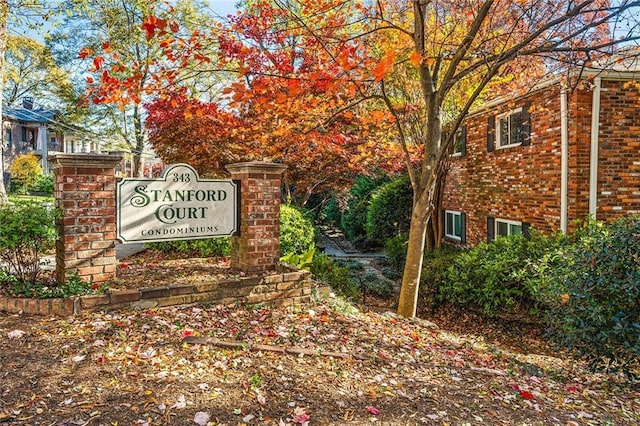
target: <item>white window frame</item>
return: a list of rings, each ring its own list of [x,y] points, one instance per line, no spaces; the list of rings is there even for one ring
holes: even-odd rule
[[[462,212],[459,211],[445,210],[444,230],[444,234],[446,238],[452,239],[457,241],[461,241],[462,240],[462,231],[463,233],[462,224]],[[461,234],[461,235],[457,236],[453,234],[448,233],[447,224],[447,215],[449,215],[450,214],[454,216],[458,216],[460,218],[461,230],[460,228]],[[453,231],[455,232],[455,224],[454,227]]]
[[[498,234],[498,230],[499,228],[498,223],[502,223],[507,225],[507,231],[508,231],[506,236],[512,235],[511,230],[511,226],[519,226],[521,229],[521,235],[523,232],[523,224],[521,221],[517,221],[505,219],[495,218],[494,240],[505,235],[500,235]]]
[[[522,141],[513,143],[511,141],[511,120],[507,120],[508,125],[509,129],[507,130],[509,139],[509,143],[505,145],[501,145],[501,128],[500,123],[501,119],[508,118],[513,115],[520,113],[521,114],[523,109],[524,108],[520,107],[501,114],[497,115],[495,121],[495,136],[496,134],[495,143],[495,149],[500,149],[518,146],[522,145]]]

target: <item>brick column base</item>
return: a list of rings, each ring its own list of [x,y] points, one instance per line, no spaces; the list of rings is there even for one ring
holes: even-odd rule
[[[231,266],[247,273],[261,273],[275,270],[280,258],[279,221],[279,214],[281,195],[281,176],[286,169],[286,165],[264,162],[250,162],[229,165],[225,167],[231,174],[231,178],[241,182],[240,210],[240,235],[232,238]]]
[[[120,156],[93,154],[56,154],[49,157],[54,170],[56,207],[63,209],[63,215],[58,221],[59,238],[56,245],[56,275],[58,283],[63,283],[70,274],[76,273],[87,282],[102,283],[115,278],[117,263],[115,255],[116,222],[115,167],[120,161]]]

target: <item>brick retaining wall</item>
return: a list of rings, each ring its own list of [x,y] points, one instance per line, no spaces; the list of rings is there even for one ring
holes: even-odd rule
[[[298,304],[309,303],[314,290],[325,296],[328,294],[328,287],[319,286],[311,280],[311,274],[307,271],[299,271],[282,267],[277,274],[243,277],[235,279],[217,280],[190,285],[180,285],[115,291],[104,294],[87,295],[63,299],[38,299],[7,297],[0,296],[0,311],[11,313],[23,313],[50,316],[69,316],[87,312],[121,309],[148,309],[187,304],[206,303],[227,305],[242,302],[252,304],[264,303],[273,306],[287,306]]]

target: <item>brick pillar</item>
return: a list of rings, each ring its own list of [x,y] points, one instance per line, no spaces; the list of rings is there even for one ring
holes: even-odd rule
[[[275,270],[280,257],[279,222],[279,212],[281,196],[281,176],[286,169],[286,165],[264,162],[250,162],[229,165],[225,167],[231,174],[232,179],[241,181],[240,212],[240,235],[232,238],[231,266],[247,273],[260,273]]]
[[[56,274],[58,283],[62,283],[69,274],[76,273],[86,281],[101,283],[115,278],[117,264],[115,248],[116,226],[115,167],[120,161],[121,156],[94,154],[56,154],[49,157],[51,165],[54,170],[56,207],[63,209],[63,217],[56,223],[60,235],[56,245]]]

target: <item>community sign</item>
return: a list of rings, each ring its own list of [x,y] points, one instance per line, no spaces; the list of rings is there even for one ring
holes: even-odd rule
[[[125,178],[117,183],[117,238],[124,243],[141,242],[153,242],[173,240],[199,239],[234,235],[238,229],[239,185],[231,180],[200,179],[196,170],[186,164],[175,164],[165,168],[160,179],[142,178]]]

